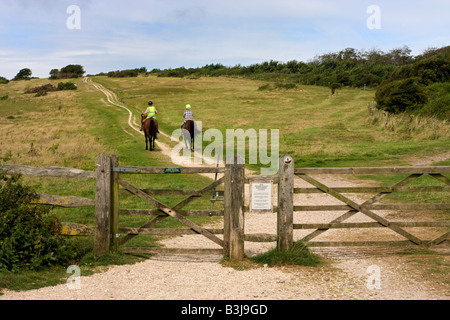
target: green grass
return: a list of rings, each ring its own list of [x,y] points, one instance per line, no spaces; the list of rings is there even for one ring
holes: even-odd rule
[[[323,261],[322,258],[312,253],[303,243],[299,242],[295,242],[291,250],[286,251],[282,251],[277,248],[275,248],[265,253],[253,257],[249,259],[258,264],[272,266],[284,266],[288,265],[307,266],[316,266],[324,262]]]
[[[104,77],[94,77],[93,80],[101,83],[116,92],[120,100],[137,113],[141,113],[145,108],[148,100],[152,100],[159,111],[158,119],[161,130],[170,134],[181,125],[184,107],[188,102],[192,105],[195,119],[202,122],[204,131],[213,128],[222,131],[225,143],[226,129],[236,129],[241,128],[245,131],[249,129],[279,129],[280,137],[280,155],[289,153],[296,159],[296,167],[365,166],[380,166],[396,164],[407,164],[406,159],[411,156],[423,156],[447,152],[450,148],[450,140],[445,138],[435,140],[430,136],[423,135],[417,136],[400,134],[371,123],[367,109],[367,103],[373,100],[374,91],[349,88],[340,89],[336,95],[331,95],[328,88],[313,86],[299,86],[295,89],[262,91],[257,89],[268,82],[235,78],[201,78],[197,79],[177,78],[159,78],[150,76],[130,79],[116,79]],[[264,166],[259,163],[248,167],[255,169]],[[212,142],[203,140],[203,148]],[[225,151],[225,144],[221,150]],[[248,150],[246,154],[248,163]]]

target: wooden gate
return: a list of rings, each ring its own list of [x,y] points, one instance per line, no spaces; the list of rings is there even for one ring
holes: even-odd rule
[[[293,241],[293,229],[313,229],[314,231],[301,239],[307,246],[353,246],[409,244],[421,245],[427,247],[443,243],[449,239],[450,220],[438,221],[407,222],[391,221],[377,214],[375,210],[441,210],[450,214],[450,203],[389,203],[378,203],[381,199],[394,192],[437,192],[449,195],[450,189],[450,179],[443,175],[450,173],[450,166],[444,166],[429,167],[423,166],[412,167],[332,168],[294,168],[294,160],[289,155],[285,155],[280,159],[279,182],[279,217],[278,238],[283,248],[290,248]],[[333,175],[337,174],[354,175],[377,174],[404,174],[408,176],[391,186],[383,187],[329,187],[312,176],[321,174]],[[311,241],[328,230],[337,228],[387,228],[402,236],[406,240],[384,241]],[[293,223],[293,212],[309,212],[320,211],[343,211],[344,213],[328,223]],[[299,193],[321,193],[329,195],[343,203],[338,205],[311,205],[294,203],[294,195]],[[432,239],[421,239],[405,229],[418,227],[447,228],[446,232]],[[439,181],[439,185],[417,186],[408,186],[406,185],[424,175],[428,175]],[[370,218],[374,222],[357,222],[345,223],[343,222],[359,212]],[[357,203],[346,194],[358,194],[360,193],[374,194],[371,198],[361,203]],[[294,175],[308,183],[313,187],[303,188],[294,188]],[[448,196],[442,199],[449,199]]]
[[[207,254],[222,254],[234,259],[243,259],[243,248],[244,244],[243,229],[243,222],[244,166],[239,164],[227,164],[224,168],[186,167],[179,168],[119,166],[117,157],[103,154],[96,159],[96,222],[95,255],[100,255],[112,250],[119,250],[125,253],[184,253]],[[142,190],[121,178],[122,175],[131,174],[195,174],[198,173],[224,173],[224,176],[200,190]],[[165,235],[200,234],[219,245],[223,249],[190,249],[147,247],[125,247],[124,244],[134,237],[142,234]],[[224,210],[181,210],[188,204],[202,195],[210,195],[220,184],[224,184]],[[119,190],[120,186],[141,199],[156,207],[156,210],[138,209],[119,209]],[[219,216],[224,216],[224,229],[205,229],[187,218],[188,215]],[[134,228],[119,226],[119,215],[135,215],[150,215],[150,220],[138,228]],[[168,217],[172,217],[189,228],[180,229],[154,228],[155,225]],[[184,200],[173,206],[168,206],[157,199],[153,196],[162,194],[187,196]],[[219,238],[219,234],[223,234],[223,239]],[[126,234],[119,239],[119,234]]]

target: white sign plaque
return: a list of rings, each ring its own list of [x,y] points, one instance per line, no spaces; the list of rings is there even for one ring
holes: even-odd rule
[[[250,181],[250,212],[273,212],[272,199],[272,181],[268,182],[269,181],[260,181],[256,180],[254,181]]]

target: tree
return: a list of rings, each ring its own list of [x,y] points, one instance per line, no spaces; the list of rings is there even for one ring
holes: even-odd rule
[[[50,74],[50,79],[57,79],[59,72],[59,70],[57,69],[52,69],[49,74]]]
[[[82,65],[68,65],[65,67],[61,68],[61,70],[56,69],[52,69],[50,72],[50,79],[65,79],[82,77],[84,75],[85,71]]]
[[[83,76],[83,75],[85,72],[84,68],[80,65],[67,65],[67,66],[61,69],[60,72],[61,73],[71,74],[75,74],[80,77]]]
[[[32,72],[31,69],[28,68],[24,68],[23,70],[22,68],[14,78],[13,80],[17,81],[18,80],[27,80],[31,79]]]

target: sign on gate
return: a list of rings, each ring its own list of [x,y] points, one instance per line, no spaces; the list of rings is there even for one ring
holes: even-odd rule
[[[273,183],[271,177],[266,177],[263,176],[259,177],[249,178],[250,203],[250,212],[257,213],[272,213],[273,211],[272,197]]]

